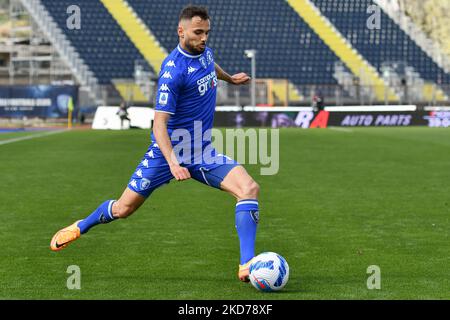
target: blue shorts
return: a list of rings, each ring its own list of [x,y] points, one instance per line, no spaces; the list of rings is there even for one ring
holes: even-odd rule
[[[153,191],[161,186],[169,183],[174,177],[171,172],[169,166],[160,149],[156,144],[152,144],[137,167],[128,184],[128,188],[146,198],[148,198]],[[193,179],[210,186],[220,189],[220,184],[228,173],[235,167],[240,165],[236,161],[222,154],[217,153],[215,149],[212,149],[211,156],[205,161],[191,161],[194,163],[181,163],[180,165],[188,169]]]

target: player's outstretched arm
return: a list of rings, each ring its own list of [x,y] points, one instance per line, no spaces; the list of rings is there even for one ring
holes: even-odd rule
[[[153,131],[156,141],[159,147],[170,167],[171,172],[174,177],[179,181],[185,180],[191,177],[188,169],[181,166],[180,165],[174,153],[170,138],[168,134],[167,127],[167,123],[170,117],[170,114],[162,112],[155,112]]]
[[[216,63],[215,64],[215,69],[218,79],[222,80],[235,85],[242,85],[247,84],[249,83],[251,79],[248,75],[244,73],[240,73],[233,75],[232,76],[227,73]]]

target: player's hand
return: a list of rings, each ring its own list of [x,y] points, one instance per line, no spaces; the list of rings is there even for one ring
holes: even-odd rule
[[[170,166],[170,170],[172,174],[175,178],[176,180],[181,181],[186,180],[192,178],[188,169],[177,164],[175,164]]]
[[[251,79],[247,74],[243,73],[239,73],[232,76],[231,77],[232,83],[236,85],[243,85],[249,83]]]

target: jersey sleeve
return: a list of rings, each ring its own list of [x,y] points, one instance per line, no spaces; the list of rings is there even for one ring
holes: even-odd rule
[[[156,97],[156,102],[155,111],[163,112],[171,114],[176,114],[177,101],[183,84],[183,77],[181,73],[177,70],[175,64],[169,62],[163,65],[159,76],[157,96]]]

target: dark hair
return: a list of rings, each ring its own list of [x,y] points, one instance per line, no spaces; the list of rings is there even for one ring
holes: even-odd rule
[[[208,13],[207,8],[199,6],[191,5],[187,5],[189,6],[184,7],[180,14],[179,19],[179,21],[187,19],[187,20],[191,20],[192,18],[197,16],[201,18],[203,20],[209,20],[210,18]]]

